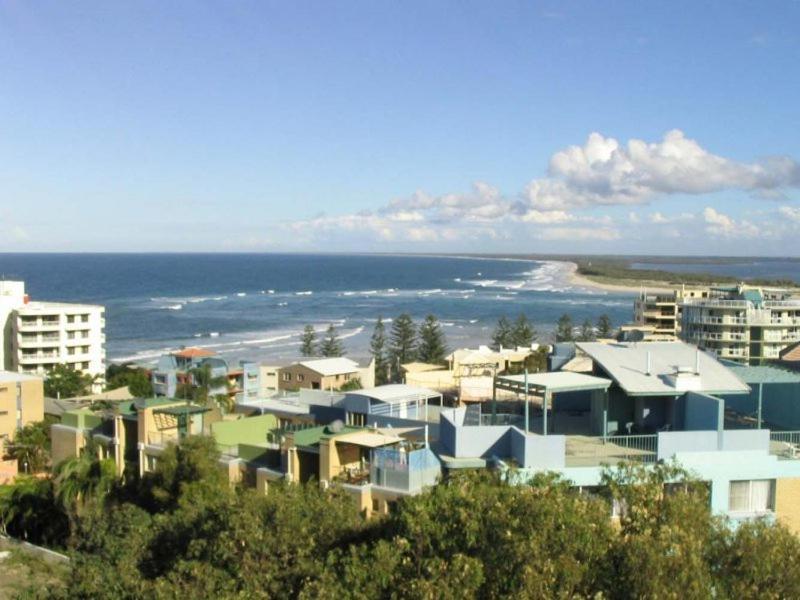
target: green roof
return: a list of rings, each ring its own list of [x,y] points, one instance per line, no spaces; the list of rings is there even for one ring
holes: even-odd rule
[[[141,398],[136,400],[136,406],[144,409],[180,403],[187,403],[185,399],[170,398],[164,397],[154,397],[150,398]]]
[[[166,414],[174,416],[193,414],[199,414],[204,413],[210,410],[209,408],[192,404],[184,405],[171,406],[155,409],[154,412],[161,414]]]
[[[339,435],[364,429],[360,427],[343,426],[339,432],[333,432],[329,426],[321,426],[294,431],[294,442],[296,446],[311,446],[319,444],[320,440],[327,437],[334,437]]]
[[[757,307],[761,307],[763,304],[763,297],[760,290],[752,289],[744,290],[742,295],[744,299],[752,303]]]
[[[239,444],[248,444],[252,445],[263,444],[267,442],[267,434],[278,427],[278,420],[272,413],[229,421],[220,421],[211,424],[211,433],[218,445],[233,446]]]

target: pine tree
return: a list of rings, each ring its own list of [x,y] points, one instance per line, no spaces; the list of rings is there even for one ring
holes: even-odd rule
[[[579,336],[579,341],[586,342],[595,340],[595,334],[593,326],[590,320],[587,318],[582,324]]]
[[[340,357],[344,355],[345,351],[340,340],[333,324],[330,324],[327,330],[325,337],[320,345],[320,355],[324,357]]]
[[[517,347],[524,347],[529,348],[536,339],[537,333],[527,318],[524,314],[520,314],[514,324],[511,337],[512,346]]]
[[[370,348],[375,364],[375,381],[376,385],[383,385],[389,382],[389,365],[386,346],[386,338],[385,327],[381,316],[379,317],[374,329],[371,339]]]
[[[513,345],[511,324],[505,315],[502,315],[498,320],[492,336],[492,348],[497,351],[504,347],[509,348]]]
[[[600,338],[608,338],[612,337],[613,333],[613,327],[610,319],[607,314],[603,314],[598,318],[597,325],[597,336]]]
[[[447,352],[446,342],[444,334],[438,321],[434,315],[428,315],[420,327],[419,332],[420,341],[417,354],[420,361],[432,364],[437,364],[444,363]]]
[[[311,357],[316,355],[316,333],[312,325],[306,325],[301,338],[301,346],[300,351],[302,356],[307,357]]]
[[[573,333],[573,326],[571,317],[565,313],[559,319],[557,323],[556,336],[556,342],[568,342],[574,340]]]
[[[393,381],[397,382],[401,381],[402,376],[400,370],[401,365],[416,360],[417,335],[416,328],[410,315],[405,313],[396,318],[392,325],[390,340],[390,348],[389,355]]]

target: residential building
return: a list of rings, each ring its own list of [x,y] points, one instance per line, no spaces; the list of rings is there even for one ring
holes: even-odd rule
[[[680,335],[682,314],[682,304],[685,299],[704,298],[709,296],[709,288],[704,286],[696,286],[688,287],[684,285],[679,288],[654,292],[641,291],[639,295],[634,301],[634,328],[645,328],[651,338],[657,338],[663,340],[665,336],[672,339]]]
[[[160,356],[156,366],[151,372],[151,380],[155,395],[161,397],[175,397],[180,395],[180,386],[196,387],[202,383],[201,379],[208,376],[210,387],[208,394],[212,397],[220,395],[230,396],[237,403],[257,399],[261,393],[261,370],[258,364],[250,361],[240,361],[238,366],[232,366],[213,352],[202,348],[193,347]]]
[[[711,510],[734,519],[767,518],[780,520],[800,532],[800,434],[763,428],[733,429],[726,427],[726,403],[748,398],[753,392],[737,373],[706,353],[681,342],[640,343],[578,343],[578,348],[592,359],[592,369],[589,373],[555,372],[497,378],[497,387],[518,392],[521,406],[514,414],[498,414],[479,405],[442,411],[438,443],[443,467],[448,470],[498,464],[512,483],[524,484],[538,472],[555,471],[579,488],[594,492],[601,484],[603,470],[622,462],[646,465],[672,459],[709,486]],[[800,377],[793,387],[795,399],[800,391]],[[517,468],[506,468],[511,460]]]
[[[3,341],[0,345],[1,366],[9,370],[44,376],[57,364],[64,364],[95,377],[92,388],[95,393],[103,390],[105,371],[105,332],[104,307],[96,305],[50,302],[31,301],[25,293],[24,282],[16,281],[0,281],[0,323],[2,327]]]
[[[800,298],[794,297],[787,290],[739,285],[734,287],[711,288],[707,297],[699,298],[684,298],[682,306],[681,338],[702,348],[715,352],[719,357],[745,363],[757,363],[767,360],[778,360],[782,350],[800,340]]]
[[[44,417],[43,380],[39,377],[6,371],[0,371],[0,458],[3,455],[9,444],[13,443],[16,432],[31,423],[41,421]]]
[[[279,372],[279,390],[313,389],[318,390],[337,390],[354,380],[358,380],[361,387],[369,388],[374,386],[374,359],[369,361],[366,366],[362,366],[357,362],[348,358],[338,357],[334,358],[322,358],[305,360],[281,368]]]

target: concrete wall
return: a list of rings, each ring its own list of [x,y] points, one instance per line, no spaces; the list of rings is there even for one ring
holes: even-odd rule
[[[684,430],[691,431],[705,431],[716,430],[721,427],[724,416],[724,402],[718,398],[704,394],[694,392],[690,392],[685,396],[684,413]]]
[[[36,379],[17,381],[12,380],[4,381],[0,380],[0,441],[4,435],[10,440],[14,439],[18,426],[23,427],[31,423],[40,421],[44,418],[43,405],[43,379]],[[0,446],[0,454],[3,450]]]
[[[800,478],[783,478],[776,480],[776,485],[775,510],[777,519],[795,533],[800,533]]]
[[[678,454],[689,453],[698,453],[722,451],[727,452],[759,452],[766,455],[769,450],[769,430],[724,430],[720,439],[717,431],[696,431],[662,432],[658,433],[658,459],[669,459]]]
[[[549,435],[545,436],[533,434],[527,434],[514,427],[510,427],[511,455],[519,465],[525,468],[543,469],[547,470],[564,468],[566,460],[566,436],[560,435]]]

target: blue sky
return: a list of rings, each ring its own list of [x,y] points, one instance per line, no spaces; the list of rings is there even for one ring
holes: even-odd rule
[[[800,2],[380,2],[36,2],[0,0],[0,251],[473,251],[738,254],[796,255],[794,240],[800,231],[800,32]]]

